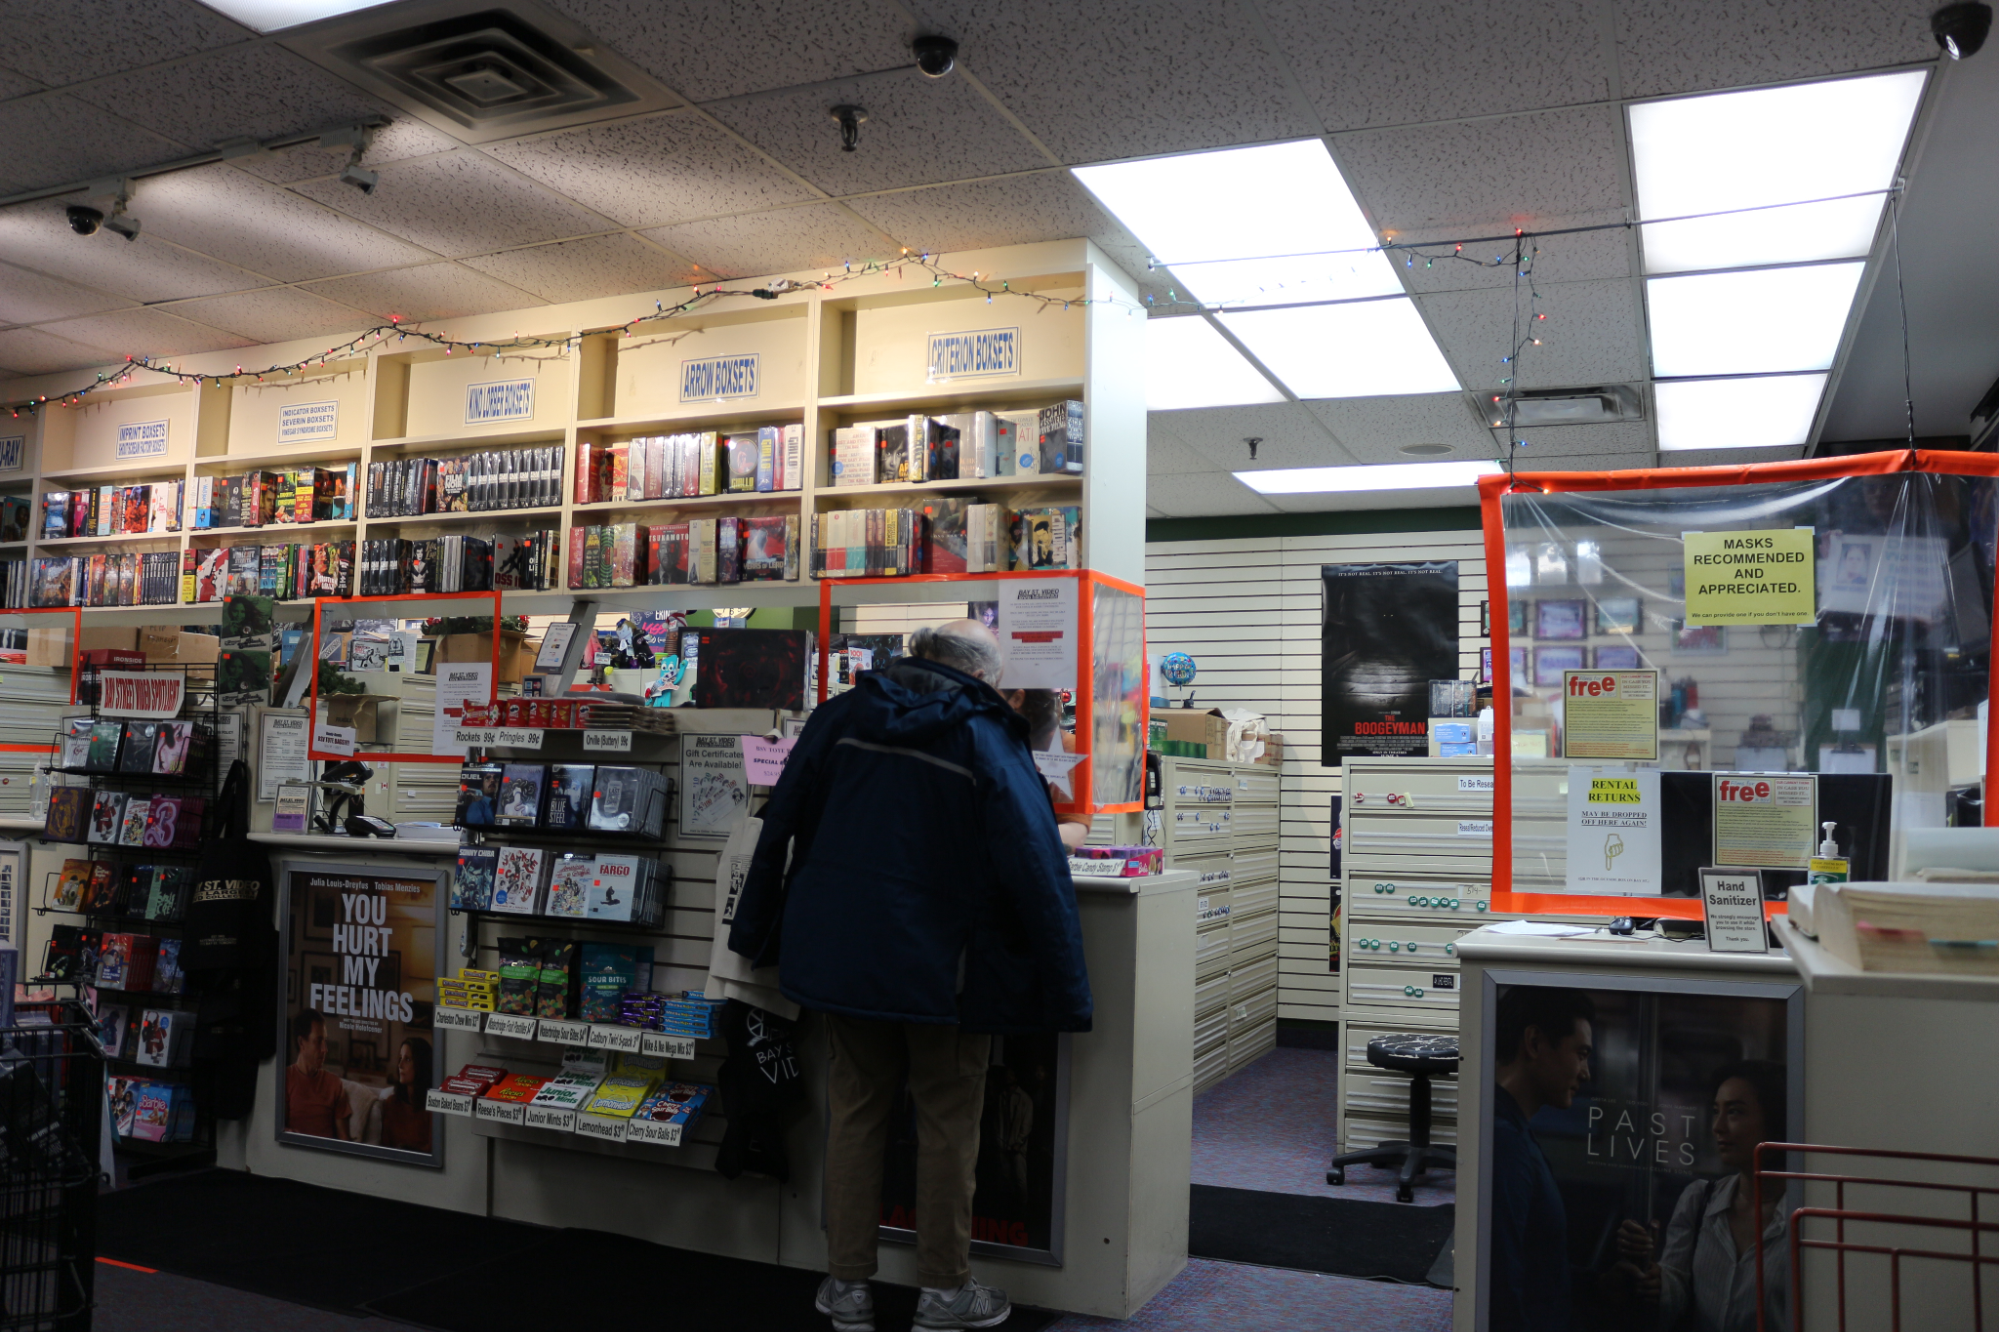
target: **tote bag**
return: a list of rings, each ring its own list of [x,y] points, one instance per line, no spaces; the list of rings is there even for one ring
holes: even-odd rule
[[[279,966],[274,927],[275,884],[268,853],[248,838],[248,781],[246,765],[239,759],[231,765],[219,802],[219,818],[207,835],[194,876],[185,917],[184,970],[190,974],[235,969],[274,970]]]

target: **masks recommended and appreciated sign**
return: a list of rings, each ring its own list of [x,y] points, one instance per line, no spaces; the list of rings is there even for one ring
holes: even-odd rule
[[[1811,528],[1788,528],[1754,531],[1684,532],[1685,623],[1691,626],[1762,625],[1810,625],[1817,615],[1815,534]]]
[[[1658,769],[1576,766],[1568,769],[1566,890],[1575,893],[1656,896],[1662,892],[1660,775]]]
[[[277,1093],[279,1142],[428,1166],[442,1166],[442,1135],[426,1100],[442,1076],[442,1053],[434,1027],[436,980],[443,962],[443,874],[415,869],[288,862],[281,867],[287,976],[282,1015],[284,1027]]]
[[[1659,707],[1658,671],[1652,670],[1564,671],[1563,754],[1572,759],[1656,761],[1658,757]]]
[[[1322,765],[1335,766],[1348,756],[1422,756],[1428,753],[1429,681],[1459,678],[1459,613],[1457,561],[1410,563],[1372,563],[1323,566],[1324,618],[1322,632]]]

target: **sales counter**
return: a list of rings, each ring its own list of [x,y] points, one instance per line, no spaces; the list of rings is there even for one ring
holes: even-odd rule
[[[1192,1107],[1193,952],[1196,874],[1174,871],[1136,879],[1077,879],[1076,888],[1095,1013],[1092,1032],[1049,1040],[1052,1107],[1046,1153],[1027,1153],[1028,1193],[1044,1222],[1034,1235],[975,1219],[974,1272],[1024,1304],[1115,1318],[1129,1317],[1185,1266]],[[826,1117],[824,1039],[808,1015],[795,1044],[810,1102],[788,1130],[789,1181],[749,1173],[728,1181],[712,1168],[727,1124],[724,1106],[681,1148],[614,1143],[442,1115],[446,1148],[440,1168],[430,1169],[282,1145],[274,1133],[279,1070],[266,1070],[251,1117],[221,1126],[220,1164],[444,1208],[534,1223],[615,1232],[683,1248],[824,1271],[821,1193]],[[520,1068],[551,1058],[554,1047],[482,1032],[440,1031],[448,1069],[479,1059]],[[399,858],[392,843],[377,843],[348,852],[273,846],[274,862],[333,865],[363,858],[381,869],[435,870],[438,863],[413,846]],[[723,1043],[702,1041],[695,1059],[673,1062],[672,1076],[714,1084]],[[884,1240],[880,1279],[915,1284],[914,1246]],[[465,918],[445,918],[448,949],[458,949]]]

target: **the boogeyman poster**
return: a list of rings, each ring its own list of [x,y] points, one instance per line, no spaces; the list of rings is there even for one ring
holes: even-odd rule
[[[284,1043],[278,1085],[279,1139],[284,1143],[375,1156],[422,1165],[442,1165],[442,1138],[425,1098],[440,1076],[441,1053],[433,1026],[440,939],[440,875],[417,870],[293,863],[284,865],[287,959]]]
[[[1347,757],[1427,755],[1430,680],[1458,680],[1458,569],[1455,561],[1329,565],[1322,567],[1325,612],[1322,635],[1322,765],[1335,767]]]

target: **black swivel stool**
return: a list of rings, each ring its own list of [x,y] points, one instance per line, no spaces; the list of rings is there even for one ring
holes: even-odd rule
[[[1367,1050],[1368,1062],[1380,1068],[1412,1074],[1410,1109],[1410,1140],[1385,1143],[1374,1148],[1338,1155],[1325,1175],[1328,1185],[1344,1185],[1346,1166],[1364,1164],[1398,1169],[1397,1200],[1413,1202],[1413,1183],[1430,1165],[1455,1168],[1455,1148],[1431,1144],[1431,1075],[1456,1074],[1460,1062],[1457,1037],[1416,1034],[1392,1034],[1370,1039]]]

